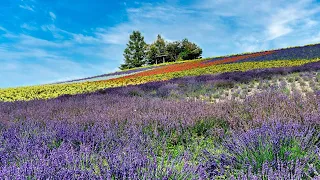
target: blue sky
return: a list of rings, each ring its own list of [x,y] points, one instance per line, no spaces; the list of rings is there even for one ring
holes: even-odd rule
[[[81,0],[1,0],[0,8],[0,88],[41,84],[92,76],[115,71],[123,61],[122,55],[130,33],[134,30],[140,30],[143,34],[147,43],[151,43],[155,39],[157,34],[160,34],[169,41],[187,38],[203,47],[204,57],[270,49],[314,43],[320,42],[320,2],[313,0],[268,0],[264,1],[238,0],[209,0],[193,1],[189,0],[133,1]]]

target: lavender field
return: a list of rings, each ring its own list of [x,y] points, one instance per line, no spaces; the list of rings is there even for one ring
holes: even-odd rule
[[[261,1],[239,0],[115,0],[0,0],[0,180],[320,180],[320,0],[271,0]]]
[[[298,67],[277,68],[192,77],[179,78],[167,81],[155,82],[134,86],[107,89],[88,94],[68,95],[48,100],[0,102],[0,179],[282,179],[320,179],[320,104],[319,77],[320,63],[311,63]],[[304,91],[300,88],[290,88],[304,81],[311,91]],[[226,91],[235,91],[236,86],[240,92],[235,92],[240,95],[227,94],[233,99],[223,98]],[[204,98],[213,96],[214,101]],[[263,82],[261,86],[255,82]]]

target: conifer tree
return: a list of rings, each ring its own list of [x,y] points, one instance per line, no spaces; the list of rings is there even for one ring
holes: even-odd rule
[[[136,31],[132,31],[134,32],[130,35],[130,39],[128,43],[127,42],[127,47],[124,51],[124,55],[123,53],[125,63],[121,65],[120,69],[128,69],[136,67],[140,67],[145,64],[146,56],[146,51],[147,45],[145,41],[144,42],[144,38],[141,33],[142,32]]]
[[[158,34],[157,39],[154,44],[157,48],[158,52],[158,56],[165,55],[166,51],[166,45],[165,40],[160,36],[162,35]]]

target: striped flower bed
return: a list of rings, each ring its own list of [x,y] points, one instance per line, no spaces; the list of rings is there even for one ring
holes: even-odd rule
[[[198,61],[188,62],[181,64],[174,64],[166,66],[163,66],[156,69],[149,70],[130,75],[117,78],[117,80],[146,76],[156,75],[168,73],[183,71],[189,70],[197,68],[202,68],[214,65],[218,65],[220,64],[236,62],[247,58],[262,56],[268,55],[273,53],[273,51],[268,51],[264,52],[245,55],[236,56],[224,58],[220,60],[210,61],[212,60],[206,61]]]
[[[261,61],[280,60],[294,60],[307,59],[305,60],[319,58],[320,56],[320,44],[313,44],[315,45],[310,45],[299,47],[295,47],[283,49],[274,50],[272,54],[270,54],[263,56],[258,56],[240,60],[240,62],[257,61]]]
[[[141,72],[146,71],[152,69],[159,68],[156,66],[152,67],[150,67],[134,69],[130,70],[114,72],[114,73],[105,74],[91,77],[79,79],[67,81],[55,83],[53,84],[65,84],[74,83],[89,82],[96,81],[107,80],[121,77],[130,75]]]
[[[191,76],[196,76],[208,74],[214,74],[227,72],[240,71],[246,71],[256,69],[260,69],[281,67],[296,66],[300,66],[307,63],[319,61],[320,60],[282,60],[280,61],[274,61],[252,62],[235,63],[215,65],[202,68],[197,68],[188,70],[154,75],[150,76],[142,76],[134,78],[113,79],[100,81],[78,83],[64,84],[47,85],[24,87],[12,88],[0,89],[0,101],[25,101],[39,99],[49,99],[65,95],[81,94],[95,91],[107,88],[141,84],[149,82],[167,80],[180,77]]]

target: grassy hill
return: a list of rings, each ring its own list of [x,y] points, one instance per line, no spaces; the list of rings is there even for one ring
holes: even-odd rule
[[[5,179],[233,179],[318,179],[320,171],[320,44],[281,49],[180,62],[144,67],[76,80],[47,85],[15,88],[0,89],[0,178]]]

